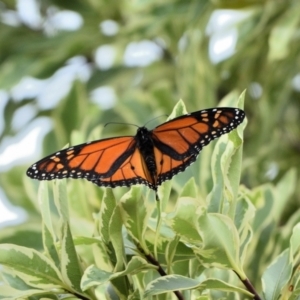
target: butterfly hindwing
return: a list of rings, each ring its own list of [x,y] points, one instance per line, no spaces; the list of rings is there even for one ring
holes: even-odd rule
[[[157,185],[159,185],[164,181],[171,179],[172,177],[178,173],[183,171],[191,164],[196,160],[197,156],[193,154],[187,157],[179,159],[175,159],[173,158],[169,155],[162,152],[157,148],[155,146],[154,150],[157,169]]]
[[[109,175],[111,176],[101,177],[96,179],[90,180],[94,183],[100,186],[107,186],[111,187],[122,186],[129,186],[135,184],[145,184],[152,188],[153,188],[154,184],[152,180],[148,170],[142,157],[139,149],[135,148],[132,154],[130,154],[116,170]]]

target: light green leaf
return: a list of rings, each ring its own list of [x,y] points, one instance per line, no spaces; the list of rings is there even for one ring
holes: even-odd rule
[[[105,192],[101,203],[101,207],[100,212],[98,217],[99,223],[99,229],[101,236],[106,244],[108,243],[110,239],[109,234],[109,225],[111,217],[116,206],[116,201],[113,193],[111,189],[107,188],[109,189],[105,189]]]
[[[33,288],[31,287],[24,282],[20,277],[13,274],[3,272],[1,273],[2,281],[4,282],[8,284],[9,284],[9,286],[18,290],[22,290],[31,289]]]
[[[63,230],[62,234],[61,249],[61,271],[65,282],[76,291],[81,292],[80,285],[81,276],[81,272],[76,251],[73,241],[70,229],[68,223],[64,223],[62,230]]]
[[[26,299],[31,296],[38,295],[48,294],[50,292],[46,292],[38,289],[33,289],[19,290],[14,288],[10,286],[5,285],[1,285],[0,288],[0,299],[7,300]]]
[[[297,185],[297,172],[295,168],[291,168],[290,170],[286,172],[279,182],[276,185],[274,193],[275,199],[273,206],[272,218],[279,221],[280,217],[281,217],[287,203],[287,202],[290,198],[294,192]]]
[[[265,271],[262,277],[262,287],[264,295],[266,300],[277,300],[281,293],[282,288],[287,284],[291,277],[293,266],[290,260],[290,250],[286,249],[271,263]]]
[[[146,232],[148,222],[154,208],[154,203],[150,203],[145,200],[141,193],[141,188],[133,187],[129,192],[124,195],[120,204],[120,209],[122,216],[123,222],[128,232],[133,239],[142,246],[143,249],[147,249],[145,241],[145,230]]]
[[[237,201],[234,219],[234,222],[236,227],[239,231],[243,230],[244,227],[249,225],[251,221],[252,222],[255,215],[256,209],[255,207],[247,195],[243,194],[243,198],[239,199],[239,201]]]
[[[232,285],[220,280],[216,279],[208,279],[201,282],[201,290],[209,289],[214,290],[218,290],[230,292],[237,292],[242,293],[252,298],[253,296],[253,294],[252,294],[246,290]]]
[[[81,294],[80,284],[81,276],[81,272],[76,251],[73,240],[69,225],[69,218],[67,196],[66,186],[66,182],[62,181],[56,181],[54,184],[54,201],[57,209],[59,213],[61,219],[60,225],[61,235],[60,239],[61,243],[61,251],[60,256],[61,268],[61,272],[65,282],[73,289]]]
[[[101,270],[94,265],[92,265],[86,269],[82,277],[81,282],[81,289],[84,291],[93,286],[97,286],[102,284],[105,283],[110,280],[110,279],[113,274],[112,272],[108,272],[103,270]]]
[[[203,245],[201,249],[195,249],[195,251],[199,253],[201,257],[201,262],[209,267],[214,266],[221,268],[226,268],[233,269],[242,279],[246,278],[241,265],[239,256],[240,242],[238,233],[232,221],[229,217],[220,214],[208,213],[204,213],[199,219],[199,231],[202,237]]]
[[[82,278],[81,285],[83,291],[93,286],[100,285],[108,281],[128,275],[133,275],[145,270],[156,269],[155,265],[150,264],[144,259],[140,257],[134,256],[130,261],[126,267],[124,271],[112,273],[113,272],[107,272],[100,269],[93,265],[86,269]]]
[[[55,245],[56,241],[56,235],[54,231],[52,217],[53,219],[53,215],[50,208],[51,204],[49,199],[48,188],[48,182],[41,182],[39,186],[38,195],[38,199],[42,217],[43,222],[42,225],[42,234],[44,250],[52,259],[55,263],[59,269],[60,262],[56,247]]]
[[[178,201],[175,213],[169,213],[167,221],[169,225],[177,235],[181,236],[181,238],[190,243],[198,245],[201,243],[202,239],[199,233],[198,224],[197,220],[202,210],[199,207],[199,202],[194,198],[183,197],[185,198],[180,198],[180,201]]]
[[[118,271],[123,270],[125,255],[124,245],[122,233],[122,227],[123,225],[122,218],[120,210],[120,205],[117,205],[114,210],[109,224],[109,236],[114,250],[113,255],[114,256],[112,260],[117,260],[115,267],[115,270]]]
[[[38,200],[41,213],[43,221],[49,232],[52,236],[53,240],[57,236],[55,235],[53,227],[52,216],[50,206],[48,190],[48,182],[42,181],[39,185],[38,196]]]
[[[228,141],[228,136],[222,136],[218,141],[214,149],[211,162],[212,164],[212,169],[213,189],[207,197],[209,205],[208,208],[208,212],[222,212],[223,208],[222,207],[224,200],[224,196],[223,195],[225,187],[225,181],[222,164],[223,164],[222,159],[227,152],[226,158],[228,158],[228,150],[230,153],[234,146]]]
[[[177,236],[176,237],[169,242],[168,242],[165,253],[165,258],[169,268],[171,267],[173,261],[174,255],[175,257],[177,247],[181,237]]]
[[[290,45],[298,29],[299,21],[299,11],[300,7],[296,5],[293,9],[287,9],[285,13],[281,15],[281,16],[273,28],[272,28],[269,40],[269,47],[268,60],[273,61],[278,60],[286,58],[289,54],[291,49]]]
[[[62,221],[67,222],[69,221],[68,201],[68,200],[66,188],[66,181],[64,180],[57,180],[53,182],[53,188],[54,198],[55,204],[59,214]]]
[[[295,225],[293,229],[292,235],[290,239],[290,243],[291,253],[294,257],[295,256],[299,255],[300,243],[300,223],[299,223]]]
[[[273,222],[273,211],[275,198],[274,194],[274,190],[272,186],[268,184],[261,186],[255,190],[253,190],[249,196],[251,200],[258,209],[257,210],[254,218],[252,227],[254,232],[258,232],[260,231],[271,222]]]
[[[145,290],[144,297],[148,297],[172,291],[183,290],[193,289],[197,288],[200,284],[198,280],[193,279],[179,275],[168,275],[166,276],[160,277],[154,280],[147,285]]]
[[[167,119],[168,120],[170,120],[180,116],[188,113],[186,109],[185,105],[182,99],[180,99],[176,104],[173,109],[172,112]]]
[[[168,275],[166,276],[157,278],[148,284],[145,290],[144,297],[147,297],[173,291],[191,290],[194,289],[200,290],[201,292],[207,289],[212,289],[233,292],[239,292],[243,293],[248,296],[252,296],[252,294],[245,290],[240,288],[238,288],[223,281],[216,279],[210,279],[200,282],[197,280],[186,277],[179,275]]]
[[[240,238],[240,259],[241,265],[244,265],[245,262],[247,257],[247,252],[248,246],[250,246],[253,236],[253,231],[250,225],[247,225],[243,230],[242,236]]]
[[[51,258],[57,267],[60,268],[60,261],[58,253],[56,248],[55,241],[52,234],[48,229],[48,228],[43,221],[42,226],[42,234],[44,250]]]
[[[168,205],[172,188],[173,186],[172,180],[169,180],[169,181],[162,182],[164,183],[158,188],[158,196],[160,208],[161,211],[165,211],[165,210]]]
[[[223,97],[218,106],[221,107],[238,107],[242,108],[243,107],[244,95],[245,91],[241,94],[236,90],[232,90],[224,97]]]
[[[180,197],[191,197],[196,198],[197,196],[197,187],[195,182],[195,178],[193,177],[188,180],[188,181],[184,186],[182,189],[181,194],[180,192]]]
[[[235,212],[235,204],[237,200],[237,197],[240,180],[242,157],[242,131],[246,123],[244,122],[235,130],[226,135],[221,136],[218,140],[214,149],[211,160],[213,184],[213,188],[207,198],[209,203],[208,212],[217,212],[229,214],[233,217]],[[243,107],[245,92],[243,92],[240,96],[237,101],[235,92],[230,94],[220,104],[225,105]]]

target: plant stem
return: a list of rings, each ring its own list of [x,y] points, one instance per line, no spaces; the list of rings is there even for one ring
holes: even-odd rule
[[[158,269],[157,270],[161,276],[165,276],[167,275],[163,268],[162,268],[160,264],[152,255],[148,254],[146,254],[144,250],[139,247],[139,245],[137,245],[139,250],[141,251],[148,261],[149,262],[154,265],[157,266]],[[184,300],[184,298],[180,291],[174,291],[173,292],[176,296],[178,300]]]
[[[247,277],[245,280],[241,279],[241,278],[238,273],[235,272],[239,278],[243,283],[247,289],[247,290],[253,294],[254,294],[254,295],[253,299],[256,300],[261,300],[261,298],[260,297],[251,283]]]

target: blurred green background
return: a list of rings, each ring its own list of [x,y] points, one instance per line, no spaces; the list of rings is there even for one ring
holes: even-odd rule
[[[0,184],[4,197],[14,205],[26,209],[28,216],[27,221],[17,227],[17,232],[9,226],[2,230],[1,242],[8,242],[39,248],[41,244],[39,231],[36,227],[40,219],[35,193],[38,182],[31,186],[23,183],[30,181],[25,174],[27,168],[38,159],[59,149],[69,143],[79,143],[102,137],[136,133],[134,126],[110,125],[103,130],[103,124],[111,121],[133,123],[141,126],[153,118],[171,113],[173,107],[179,99],[183,99],[189,112],[216,106],[223,97],[230,93],[239,94],[247,88],[245,106],[248,123],[245,133],[242,184],[249,188],[253,188],[264,183],[277,182],[291,167],[299,170],[300,154],[300,13],[300,1],[229,1],[225,0],[199,1],[167,0],[137,1],[54,1],[1,1],[0,3],[1,14],[0,31],[0,139]],[[27,149],[42,149],[20,160],[9,147],[22,139],[39,126],[47,135],[38,135],[38,143],[28,142],[19,146],[20,152],[28,153]],[[300,205],[300,181],[297,175],[297,189],[286,206],[282,223],[286,223]],[[151,128],[164,121],[166,117],[160,117],[147,125]]]

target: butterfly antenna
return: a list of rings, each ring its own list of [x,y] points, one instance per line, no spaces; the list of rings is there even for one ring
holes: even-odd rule
[[[105,126],[113,124],[118,125],[129,125],[137,127],[140,127],[138,125],[130,123],[120,122],[109,122],[105,124],[104,127],[107,127]]]
[[[164,117],[168,117],[168,115],[166,114],[162,114],[164,115],[161,115],[150,120],[145,123],[144,126],[145,126],[149,123],[159,118]]]

